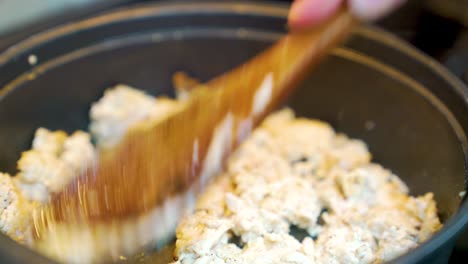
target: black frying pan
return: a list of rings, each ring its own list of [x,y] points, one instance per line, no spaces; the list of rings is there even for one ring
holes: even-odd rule
[[[203,3],[175,3],[146,5],[124,9],[51,30],[32,37],[12,47],[0,55],[0,140],[0,166],[3,171],[15,173],[15,163],[21,152],[29,148],[34,131],[39,125],[51,129],[64,129],[70,132],[79,129],[87,129],[89,104],[98,99],[106,88],[117,83],[125,83],[145,90],[154,95],[173,94],[170,75],[179,69],[205,81],[239,64],[265,48],[285,33],[286,6],[274,4]],[[389,34],[370,27],[359,28],[345,45],[337,49],[302,86],[289,102],[299,115],[321,119],[331,123],[339,131],[367,142],[375,160],[396,173],[408,184],[413,195],[433,191],[445,227],[428,242],[397,260],[398,263],[442,263],[447,261],[457,236],[468,224],[468,202],[463,203],[459,193],[466,190],[466,162],[468,121],[467,88],[437,63]],[[46,259],[0,235],[0,262],[5,263],[50,263]],[[32,54],[38,57],[38,65],[30,65],[27,58]]]

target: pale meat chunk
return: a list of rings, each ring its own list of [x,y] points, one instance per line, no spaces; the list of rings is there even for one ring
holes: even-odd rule
[[[120,84],[105,91],[103,97],[91,106],[90,115],[91,122],[90,127],[90,132],[96,140],[98,147],[106,149],[112,147],[120,141],[130,127],[142,121],[148,120],[152,121],[167,117],[173,111],[177,110],[178,102],[167,98],[156,98],[147,94],[144,92],[125,85]]]
[[[30,226],[31,212],[35,207],[36,205],[32,203],[28,203],[23,197],[13,182],[11,176],[0,172],[0,230],[16,241],[21,243],[25,243],[31,239],[29,231]]]
[[[90,134],[80,131],[75,132],[69,136],[64,131],[57,131],[53,132],[43,128],[39,128],[36,132],[31,149],[22,153],[20,160],[18,162],[19,173],[15,176],[15,182],[23,195],[26,199],[43,203],[47,202],[51,193],[58,192],[75,177],[95,163],[97,159],[97,154],[91,142]]]
[[[317,252],[316,257],[319,263],[336,264],[342,263],[353,264],[360,264],[373,263],[376,259],[377,245],[372,235],[368,230],[355,226],[336,225],[338,226],[332,226],[325,228],[318,238],[317,241]]]

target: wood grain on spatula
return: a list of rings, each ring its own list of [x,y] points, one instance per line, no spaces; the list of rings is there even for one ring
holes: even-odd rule
[[[190,98],[175,112],[162,121],[154,122],[146,122],[131,129],[119,145],[112,150],[101,155],[98,166],[78,177],[60,193],[54,196],[50,206],[46,207],[41,222],[50,224],[55,221],[64,222],[103,222],[110,220],[126,219],[144,214],[160,204],[168,197],[187,190],[192,183],[215,172],[219,167],[210,168],[206,153],[225,155],[234,149],[265,116],[277,107],[305,76],[332,48],[346,37],[356,23],[352,16],[344,9],[327,22],[312,31],[297,32],[288,34],[271,47],[248,62],[194,90]],[[217,137],[218,143],[212,142],[213,137]],[[224,135],[214,135],[223,131]]]

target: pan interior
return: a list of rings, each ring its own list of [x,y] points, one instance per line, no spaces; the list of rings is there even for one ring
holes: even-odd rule
[[[81,49],[43,64],[9,84],[7,93],[0,101],[0,145],[4,147],[0,155],[0,166],[8,172],[14,173],[20,153],[29,148],[35,129],[42,126],[52,130],[63,129],[69,132],[79,129],[87,129],[90,104],[99,99],[106,88],[118,83],[124,83],[144,90],[154,95],[173,94],[170,75],[180,69],[202,80],[207,80],[243,62],[268,46],[279,35],[271,32],[248,30],[243,31],[214,29],[195,31],[187,35],[157,34],[151,32],[121,37]],[[329,123],[338,131],[363,140],[367,143],[375,161],[390,169],[404,180],[409,186],[413,195],[434,192],[442,220],[446,220],[456,212],[460,203],[458,193],[464,189],[465,157],[458,137],[448,116],[437,107],[438,100],[422,95],[418,82],[390,67],[392,71],[383,63],[376,65],[369,62],[372,58],[351,49],[342,47],[334,53],[302,84],[300,89],[291,97],[288,104],[301,116],[320,119]],[[154,255],[138,256],[139,261],[161,263],[170,258],[171,250],[166,249]],[[348,56],[355,53],[360,56]]]

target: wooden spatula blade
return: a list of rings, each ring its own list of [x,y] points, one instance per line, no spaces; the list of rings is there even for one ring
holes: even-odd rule
[[[347,36],[356,22],[347,11],[342,10],[328,22],[312,31],[293,33],[286,36],[273,46],[243,65],[209,82],[205,86],[195,89],[190,98],[172,114],[162,121],[142,123],[131,129],[119,145],[110,152],[102,153],[97,167],[91,169],[79,177],[60,193],[53,198],[51,205],[45,208],[41,217],[36,220],[39,238],[42,229],[48,228],[56,222],[69,223],[83,222],[92,223],[123,220],[145,214],[162,203],[167,198],[184,192],[194,184],[203,185],[207,179],[219,170],[224,157],[237,146],[266,115],[278,106],[303,78],[333,47]]]

